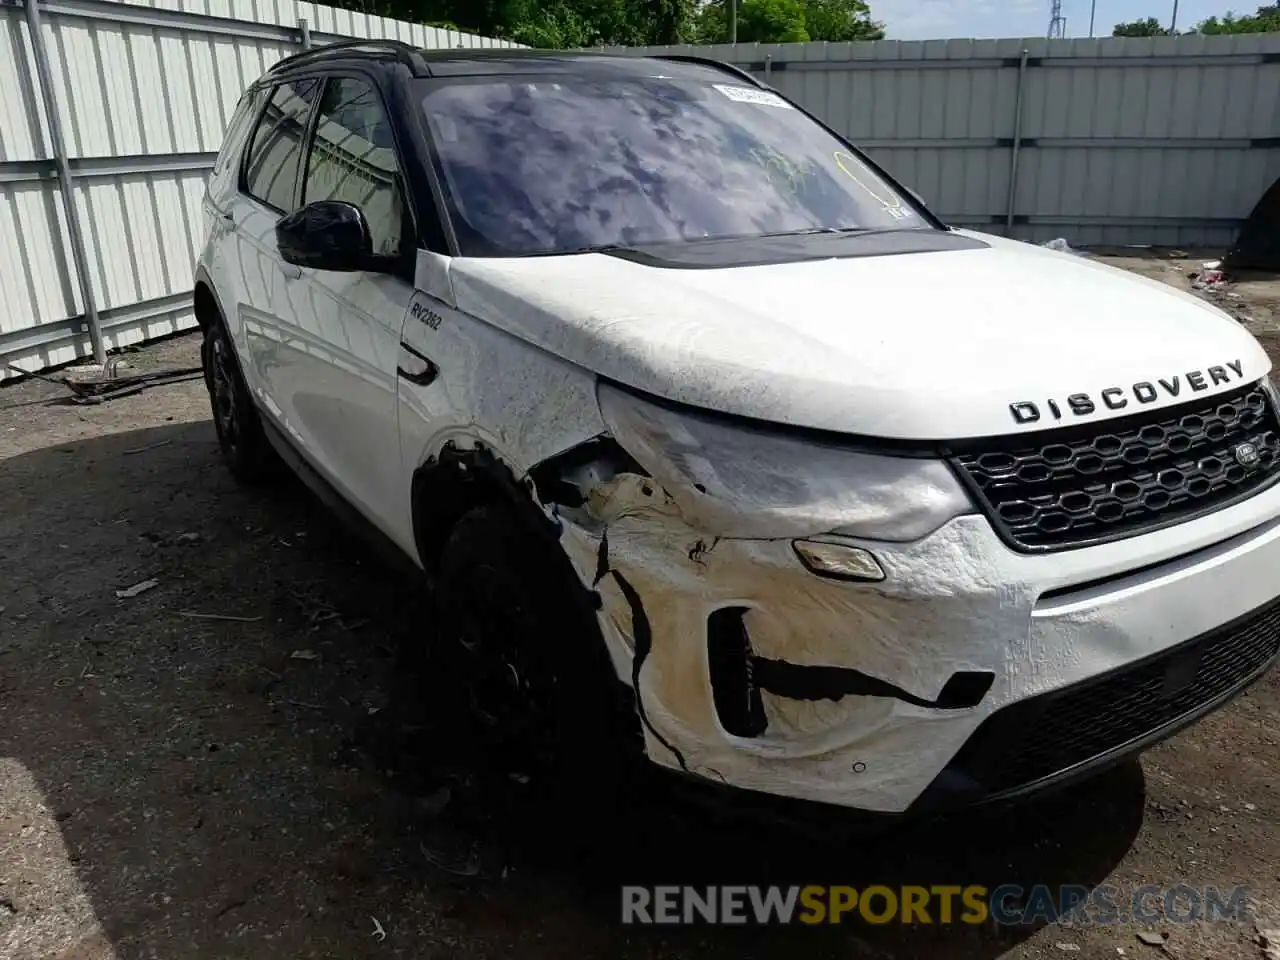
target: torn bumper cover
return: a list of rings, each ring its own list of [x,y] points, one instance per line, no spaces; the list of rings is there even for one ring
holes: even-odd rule
[[[727,536],[724,518],[680,493],[653,456],[642,470],[593,453],[558,478],[582,498],[562,497],[548,506],[562,519],[562,542],[584,583],[599,593],[601,625],[616,669],[634,687],[649,756],[656,763],[742,789],[886,813],[1013,795],[1050,784],[1147,745],[1230,698],[1264,671],[1280,648],[1280,615],[1271,573],[1280,561],[1280,490],[1274,488],[1216,514],[1133,539],[1049,555],[1017,554],[1000,540],[984,517],[962,511],[918,539],[900,543],[818,531],[855,528],[866,516],[855,504],[827,503],[820,518],[808,512],[785,536]],[[797,539],[847,548],[871,556],[883,579],[834,578],[800,561]],[[698,492],[714,499],[720,474],[711,472]]]

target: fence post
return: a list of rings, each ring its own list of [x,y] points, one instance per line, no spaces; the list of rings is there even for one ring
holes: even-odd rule
[[[1015,206],[1018,177],[1018,169],[1019,155],[1022,137],[1022,110],[1025,81],[1029,52],[1025,47],[1020,54],[1015,102],[1014,126],[1010,160],[1009,183],[1006,218],[1006,236],[1011,235],[1015,216]]]
[[[60,113],[42,32],[38,0],[24,0],[25,15],[33,58],[35,62],[38,83],[44,98],[51,146],[53,150],[58,180],[66,217],[68,237],[95,361],[103,366],[106,362],[106,354],[100,321],[93,293],[85,244],[74,196],[74,182],[62,133]]]
[[[303,51],[312,49],[312,40],[308,18],[297,18],[297,28],[300,34],[300,43]]]

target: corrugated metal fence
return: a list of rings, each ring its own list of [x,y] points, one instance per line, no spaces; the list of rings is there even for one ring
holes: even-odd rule
[[[1266,188],[1280,176],[1280,35],[1132,39],[899,41],[649,48],[625,53],[703,54],[746,68],[853,140],[952,223],[1041,241],[1061,236],[1080,244],[1226,245]]]
[[[166,0],[151,5],[95,0],[40,0],[39,13],[52,90],[43,89],[23,6],[18,0],[0,0],[0,358],[30,371],[90,356],[86,309],[64,207],[47,109],[55,101],[73,182],[74,205],[83,237],[89,291],[109,349],[194,326],[190,297],[193,262],[204,237],[200,201],[224,128],[243,89],[276,61],[308,43],[321,44],[351,37],[400,39],[427,48],[510,46],[503,42],[292,0]]]
[[[1060,236],[1082,243],[1225,246],[1266,187],[1280,176],[1280,35],[1136,39],[944,41],[652,48],[625,53],[689,53],[715,57],[748,68],[843,132],[919,193],[949,222],[1039,240]],[[504,45],[494,41],[291,0],[165,0],[158,6],[100,0],[44,0],[42,32],[74,181],[75,205],[84,236],[89,286],[110,348],[193,325],[189,296],[192,262],[201,239],[200,195],[222,133],[241,89],[278,59],[303,45],[351,37],[395,37],[426,47]],[[38,81],[21,0],[0,0],[0,357],[32,370],[86,356],[85,310],[49,138],[46,92]]]

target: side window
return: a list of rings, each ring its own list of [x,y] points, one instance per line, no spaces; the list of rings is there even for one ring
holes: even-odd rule
[[[262,102],[263,90],[259,88],[246,91],[240,99],[224,134],[222,144],[213,168],[213,176],[221,175],[238,158],[252,122],[255,117]]]
[[[302,142],[311,105],[319,89],[320,81],[313,79],[303,79],[280,84],[274,88],[253,136],[245,173],[245,189],[253,197],[285,213],[293,212],[294,189],[302,155]]]
[[[327,84],[318,109],[319,113],[307,165],[303,191],[303,204],[321,200],[337,200],[351,203],[362,210],[368,223],[375,253],[390,256],[400,253],[406,216],[392,131],[375,88],[366,80],[350,78],[333,78]]]

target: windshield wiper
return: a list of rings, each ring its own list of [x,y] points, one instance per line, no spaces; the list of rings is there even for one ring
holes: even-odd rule
[[[567,254],[606,253],[629,252],[634,252],[637,248],[616,244],[601,244],[568,249],[560,252]]]
[[[768,238],[815,235],[874,235],[908,231],[918,229],[914,227],[882,227],[874,228],[852,227],[839,228],[835,227],[814,227],[759,235],[760,238]]]
[[[593,253],[634,253],[639,252],[636,247],[614,244],[602,244],[579,247],[530,252],[521,255],[529,257],[543,257],[564,256]]]
[[[822,234],[835,234],[852,232],[858,228],[813,227],[794,230],[760,234],[758,238],[766,238],[800,236]]]

